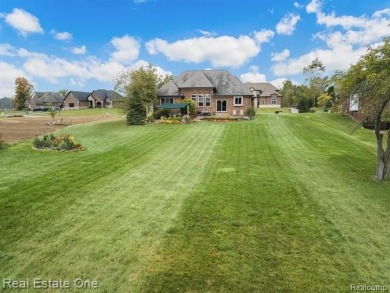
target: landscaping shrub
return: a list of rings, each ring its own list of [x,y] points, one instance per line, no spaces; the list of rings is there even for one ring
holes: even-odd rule
[[[62,133],[57,137],[53,134],[48,135],[44,135],[43,137],[38,137],[38,136],[34,139],[33,144],[34,148],[39,149],[50,149],[62,151],[83,150],[84,150],[84,147],[79,143],[75,141],[74,137],[68,134]]]
[[[187,113],[187,108],[181,109],[180,108],[182,116],[183,115],[188,114],[192,117],[193,117],[197,114],[195,113],[196,109],[196,105],[194,101],[190,99],[183,99],[181,102],[189,105],[189,112],[191,113]]]
[[[245,115],[249,117],[251,119],[255,118],[256,113],[256,109],[253,107],[248,107],[245,112]]]
[[[170,110],[168,109],[160,109],[153,112],[153,117],[158,120],[159,119],[163,116],[165,117],[169,117],[170,115]]]
[[[166,117],[161,117],[160,121],[158,122],[161,124],[181,124],[181,121],[182,119],[178,117],[172,118],[173,117],[164,118]]]

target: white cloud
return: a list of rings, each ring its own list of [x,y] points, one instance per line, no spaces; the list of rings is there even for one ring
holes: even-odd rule
[[[54,30],[52,30],[51,33],[55,39],[64,41],[71,40],[73,37],[71,33],[67,32],[57,32]]]
[[[240,75],[240,80],[244,83],[248,82],[257,83],[262,82],[266,82],[266,76],[263,74],[259,73],[259,67],[257,66],[250,66],[249,71],[250,72],[245,73]]]
[[[272,56],[271,61],[275,61],[278,62],[286,60],[290,55],[290,51],[288,49],[284,49],[282,52],[278,53],[272,53],[271,56]]]
[[[254,33],[254,37],[257,42],[261,44],[261,43],[265,43],[269,42],[274,36],[275,34],[272,30],[268,30],[264,29],[260,31],[255,31]]]
[[[42,33],[44,32],[42,27],[40,26],[39,19],[33,15],[22,9],[14,8],[12,12],[13,13],[1,15],[5,20],[6,23],[15,29],[18,30],[21,35],[25,36],[29,34],[30,33]]]
[[[278,34],[288,35],[292,35],[295,30],[297,24],[300,19],[300,17],[299,15],[295,15],[291,13],[285,15],[276,26],[276,30]]]
[[[15,64],[7,63],[0,61],[0,97],[12,95],[14,90],[14,81],[17,76],[25,76],[30,82],[34,83],[33,79],[40,82],[48,81],[49,83],[56,84],[68,84],[69,87],[83,88],[88,82],[95,81],[105,83],[112,83],[116,76],[121,72],[138,68],[142,66],[146,67],[149,63],[143,60],[139,60],[129,63],[129,59],[121,57],[118,53],[122,50],[128,51],[128,44],[133,44],[130,37],[123,38],[114,38],[111,43],[114,45],[115,49],[108,60],[103,60],[94,56],[88,55],[78,59],[67,59],[37,52],[33,52],[23,48],[16,48],[6,43],[0,43],[0,56],[9,56],[14,57]],[[157,73],[163,75],[172,73],[154,65]],[[79,53],[86,52],[85,46],[76,48]],[[16,62],[23,65],[17,66]]]
[[[111,61],[116,62],[124,63],[125,64],[129,64],[135,61],[138,57],[140,49],[140,42],[133,37],[126,35],[120,38],[116,37],[111,40],[111,44],[115,47],[115,51],[111,54]]]
[[[288,79],[284,78],[279,78],[275,79],[269,82],[273,85],[278,89],[279,89],[279,90],[283,88],[283,86],[284,82]]]
[[[7,63],[0,60],[0,90],[1,88],[0,98],[3,97],[11,97],[15,95],[15,79],[22,76],[27,78],[29,79],[31,78],[26,75],[26,73],[19,69],[18,69],[12,64]]]
[[[199,30],[198,31],[204,36],[209,37],[213,37],[217,35],[217,33],[213,31]]]
[[[293,3],[294,7],[295,7],[300,9],[304,7],[304,5],[303,5],[298,2],[295,2]]]
[[[0,43],[0,56],[14,56],[15,54],[15,48],[9,44],[7,43]]]
[[[381,38],[390,34],[390,29],[389,25],[390,21],[390,9],[385,9],[374,13],[371,17],[364,16],[360,17],[344,16],[337,17],[334,13],[326,15],[321,12],[317,12],[317,23],[324,25],[328,28],[341,27],[342,30],[334,31],[334,30],[327,32],[327,31],[316,34],[317,38],[324,41],[329,47],[333,48],[342,45],[366,46],[381,39]]]
[[[71,49],[71,52],[74,54],[78,55],[82,55],[86,53],[87,51],[86,47],[87,46],[83,45],[79,47],[75,47]]]
[[[146,47],[149,53],[149,54],[156,55],[160,53],[164,54],[169,60],[176,61],[182,61],[190,63],[200,63],[208,61],[215,67],[226,66],[238,67],[242,65],[260,52],[260,47],[257,41],[247,36],[241,36],[237,38],[229,36],[221,36],[216,38],[208,37],[201,37],[181,40],[171,43],[158,38],[152,40],[146,43]]]
[[[364,47],[355,50],[352,46],[347,45],[343,45],[335,48],[329,49],[319,49],[315,50],[303,55],[298,58],[292,59],[282,62],[276,64],[271,68],[273,72],[276,76],[286,76],[291,75],[302,74],[303,68],[308,65],[316,58],[317,58],[323,63],[327,70],[333,71],[334,70],[340,70],[347,69],[350,65],[354,63],[358,60],[360,56],[366,52],[366,48]]]
[[[270,68],[276,76],[281,76],[301,74],[304,67],[310,64],[316,57],[322,62],[328,71],[347,69],[351,64],[356,63],[360,56],[366,53],[367,45],[372,45],[381,42],[382,37],[390,35],[390,9],[385,9],[374,13],[370,16],[365,15],[358,17],[346,15],[342,16],[338,16],[333,12],[329,14],[322,13],[322,1],[318,0],[312,0],[306,7],[307,12],[316,14],[318,24],[324,26],[326,30],[318,33],[313,37],[318,40],[322,41],[326,44],[326,49],[316,49],[297,58],[283,60],[273,60],[278,62]],[[273,58],[280,57],[277,55],[273,55]]]
[[[284,78],[278,78],[271,81],[267,81],[266,75],[259,72],[259,67],[257,66],[250,66],[249,71],[249,72],[240,75],[240,80],[244,83],[249,82],[256,83],[269,82],[279,89],[283,88],[283,83],[288,79]]]
[[[316,13],[320,11],[322,7],[322,0],[312,0],[306,7],[307,14],[308,13]]]

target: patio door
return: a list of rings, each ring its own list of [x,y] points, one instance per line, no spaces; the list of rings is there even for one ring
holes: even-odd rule
[[[217,100],[217,112],[226,112],[227,110],[227,101],[225,100]]]

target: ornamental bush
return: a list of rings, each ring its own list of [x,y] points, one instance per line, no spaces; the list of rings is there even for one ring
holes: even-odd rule
[[[255,118],[256,114],[256,109],[253,107],[248,107],[245,112],[245,115],[249,117],[251,119]]]
[[[81,144],[77,142],[73,136],[69,135],[70,134],[61,133],[60,135],[56,136],[54,134],[46,135],[39,137],[38,136],[34,139],[33,143],[33,147],[36,149],[49,149],[63,151],[68,151],[83,150],[85,149]]]

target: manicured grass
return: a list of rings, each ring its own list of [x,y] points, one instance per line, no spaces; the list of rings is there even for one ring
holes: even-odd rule
[[[187,125],[149,125],[138,127],[125,127],[122,121],[71,126],[67,130],[88,149],[77,153],[35,152],[28,143],[22,143],[0,152],[0,229],[0,278],[22,279],[32,278],[73,280],[78,277],[99,281],[99,292],[349,292],[351,284],[373,284],[390,285],[390,232],[389,228],[390,187],[388,182],[380,183],[372,179],[375,169],[375,149],[373,133],[359,129],[351,136],[350,131],[354,126],[350,120],[336,115],[318,113],[301,115],[258,115],[256,120],[231,123],[198,123]],[[66,292],[78,291],[73,287]]]

